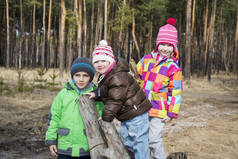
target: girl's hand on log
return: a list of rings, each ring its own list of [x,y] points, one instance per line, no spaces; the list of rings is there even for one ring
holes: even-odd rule
[[[95,96],[96,96],[94,92],[88,92],[90,93],[86,93],[84,94],[89,96],[89,99],[95,98]]]
[[[58,157],[57,150],[57,149],[56,145],[53,145],[49,146],[50,151],[52,156]]]

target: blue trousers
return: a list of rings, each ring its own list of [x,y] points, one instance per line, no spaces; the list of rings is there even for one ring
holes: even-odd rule
[[[135,159],[149,159],[149,146],[148,141],[149,125],[148,112],[145,113],[123,122],[121,124],[120,131],[120,135],[123,137],[124,145],[130,149],[134,152]]]
[[[164,146],[162,140],[162,134],[163,128],[165,125],[161,118],[153,117],[149,117],[150,124],[149,133],[149,147],[150,151],[151,159],[165,159],[166,157],[164,150]]]

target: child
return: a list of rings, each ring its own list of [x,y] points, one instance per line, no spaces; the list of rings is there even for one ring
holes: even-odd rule
[[[182,88],[182,75],[181,70],[177,62],[178,58],[177,45],[177,31],[175,27],[174,28],[175,21],[173,18],[169,18],[166,25],[161,27],[158,33],[155,50],[151,53],[143,57],[137,65],[137,70],[139,74],[139,78],[138,83],[140,83],[141,88],[145,91],[146,96],[150,101],[152,103],[152,107],[149,111],[150,130],[149,131],[149,142],[150,154],[153,159],[165,159],[165,155],[163,146],[162,141],[162,134],[163,126],[173,118],[177,118],[179,111],[181,102]]]
[[[129,72],[129,67],[126,61],[122,59],[114,59],[112,48],[108,46],[106,41],[102,40],[93,52],[93,64],[96,71],[100,73],[98,80],[98,91],[94,93],[91,93],[91,97],[96,97],[96,99],[101,99],[104,103],[104,107],[102,115],[102,120],[110,122],[116,117],[121,122],[120,133],[123,138],[125,146],[132,151],[133,151],[136,159],[149,159],[148,142],[148,131],[149,129],[148,112],[152,105],[151,104],[146,97],[143,91],[139,86],[137,82]]]
[[[71,69],[71,76],[72,80],[66,83],[65,87],[60,91],[54,100],[51,108],[51,112],[49,116],[49,124],[48,129],[46,133],[46,144],[48,145],[52,155],[54,156],[58,156],[58,159],[68,159],[72,158],[85,159],[90,159],[89,149],[85,129],[84,123],[81,116],[78,106],[78,100],[79,96],[91,91],[95,89],[95,85],[91,82],[94,76],[94,69],[92,64],[90,60],[86,58],[78,58],[74,60]],[[96,103],[97,109],[101,115],[103,107],[102,103]]]

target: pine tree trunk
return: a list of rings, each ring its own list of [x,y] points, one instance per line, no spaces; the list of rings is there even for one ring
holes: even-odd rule
[[[35,67],[36,65],[36,28],[35,30],[36,26],[36,18],[35,20],[36,16],[36,5],[34,2],[33,7],[33,12],[32,17],[33,21],[32,26],[32,35],[31,50],[31,60],[30,58],[31,62],[31,67]]]
[[[61,78],[63,76],[63,72],[65,67],[65,62],[64,58],[65,52],[65,25],[66,11],[65,4],[64,0],[61,0],[61,16],[60,23],[59,38],[59,47],[58,51],[59,55],[59,62],[60,74]]]
[[[141,57],[140,53],[140,49],[135,35],[135,11],[134,4],[134,0],[132,2],[132,33],[133,41],[135,45],[137,53],[138,59],[142,58]]]
[[[77,30],[77,41],[76,39],[77,43],[77,57],[81,57],[82,55],[82,48],[81,50],[82,46],[81,48],[82,42],[82,4],[81,0],[77,1],[79,0],[75,0],[74,7],[75,7],[74,10],[76,16]]]
[[[224,31],[223,28],[223,23],[220,23],[218,27],[218,31],[219,30],[217,34],[217,44],[216,48],[217,52],[215,54],[215,65],[216,71],[218,74],[221,68],[221,64],[224,62],[222,62],[223,58],[222,54],[223,54],[222,48],[223,50],[223,37],[222,35]],[[223,21],[223,9],[221,8],[220,7],[219,18],[220,16],[219,21]]]
[[[197,50],[198,54],[197,58],[193,59],[196,61],[197,61],[197,70],[199,70],[197,74],[197,77],[200,77],[202,74],[201,61],[202,53],[202,49],[201,42],[202,44],[201,37],[202,37],[201,30],[201,26],[198,24],[201,24],[201,19],[197,20],[196,19],[195,24],[196,29],[195,32],[196,36],[194,37],[196,41],[197,45]],[[197,17],[201,17],[203,16],[199,15],[199,12],[201,11],[197,10],[196,13]]]
[[[7,38],[6,49],[6,67],[9,68],[10,66],[10,34],[9,19],[9,5],[8,0],[6,0],[6,23],[7,27],[6,25],[7,32],[6,30],[7,34]]]
[[[147,54],[148,53],[151,51],[152,51],[152,43],[153,29],[153,18],[154,20],[153,13],[153,9],[150,16],[150,23],[149,32],[149,36],[148,41],[149,39],[148,44]]]
[[[128,43],[129,47],[128,45],[129,51],[129,56],[128,54],[129,60],[128,60],[129,62],[132,56],[133,50],[133,40],[131,32],[133,31],[129,28],[129,27],[128,25],[128,30],[129,34],[128,39],[129,42]]]
[[[117,43],[114,41],[117,41],[117,38],[114,37],[118,36],[114,34],[116,34],[115,31],[114,32],[111,26],[110,30],[111,34],[110,32],[111,46],[114,50],[116,50],[118,45],[114,44]],[[111,6],[111,11],[109,12],[113,13],[111,15],[111,19],[116,19],[116,15],[117,5],[115,1],[114,0]],[[117,57],[117,53],[118,52],[114,51],[114,56]],[[116,25],[115,24],[115,21],[112,21],[112,26]]]
[[[55,30],[53,33],[53,36],[52,45],[50,45],[50,49],[52,59],[51,57],[50,62],[50,66],[53,67],[58,67],[58,62],[59,64],[58,60],[59,62],[58,56],[59,52],[58,54],[58,46],[59,42],[56,31],[57,29],[56,30],[57,25],[57,18],[55,14],[54,19],[54,23],[53,27],[54,26],[53,30]]]
[[[92,4],[91,17],[91,23],[90,38],[90,57],[91,59],[94,45],[94,38],[93,38],[95,34],[94,33],[94,16],[95,2],[96,1],[92,0]]]
[[[68,34],[68,38],[66,39],[68,39],[67,44],[67,58],[68,56],[67,61],[68,61],[67,64],[67,71],[71,71],[70,70],[73,59],[72,46],[72,28],[69,28]]]
[[[118,56],[121,56],[121,52],[120,47],[122,45],[122,41],[123,29],[124,20],[125,16],[124,18],[125,14],[126,0],[123,0],[123,4],[121,9],[122,11],[121,21],[120,24],[119,38],[118,47],[117,45],[118,50],[117,53],[118,51]]]
[[[234,49],[235,47],[234,51],[233,66],[233,72],[237,73],[238,75],[238,59],[237,61],[238,57],[238,6],[237,9],[237,15],[236,19],[237,17],[236,24],[235,38],[234,41],[235,42],[234,45],[235,43]]]
[[[207,41],[209,33],[209,31],[207,34],[207,30],[208,16],[209,0],[207,0],[206,3],[206,7],[204,15],[204,29],[203,34],[204,32],[203,37],[203,51],[202,56],[201,60],[202,59],[201,63],[203,64],[203,72],[204,72],[203,74],[205,77],[206,73],[206,67],[207,57],[207,53],[208,39]]]
[[[222,54],[221,59],[221,63],[225,65],[225,56],[223,56],[227,53],[225,52],[227,48],[226,44],[226,40],[225,37],[226,39],[225,35],[226,36],[224,28],[224,23],[221,23],[221,30],[220,35],[221,33],[221,40],[220,38],[221,42],[222,46],[221,44],[221,51],[222,49],[221,54]],[[221,16],[223,14],[221,11]]]
[[[53,60],[54,58],[53,62],[53,66],[55,67],[59,67],[59,54],[58,50],[59,44],[59,35],[57,35],[56,31],[54,32],[54,36],[53,38],[54,46],[53,51],[54,49],[53,56]],[[55,14],[54,19],[54,30],[55,30],[57,30],[56,28],[57,28],[56,24],[57,26],[57,17]]]
[[[83,47],[83,57],[87,57],[87,19],[86,4],[86,0],[83,0],[83,10],[84,14],[83,23],[84,30],[83,28],[84,32]]]
[[[47,48],[47,55],[48,59],[47,57],[47,61],[46,64],[47,62],[47,67],[50,67],[51,66],[51,62],[53,58],[51,50],[51,39],[50,41],[51,33],[51,24],[52,8],[52,0],[50,0],[49,3],[49,9],[48,13],[49,11],[48,19],[48,23],[47,38],[47,46],[46,44]]]
[[[128,42],[129,37],[128,39],[129,33],[128,29],[125,30],[126,34],[125,32],[126,35],[125,36],[124,48],[125,54],[125,58],[128,62],[129,64],[129,55],[128,44],[129,40]]]
[[[228,72],[228,64],[227,60],[228,52],[228,45],[227,34],[225,34],[225,36],[223,38],[223,49],[222,54],[223,52],[223,57],[222,57],[226,72]]]
[[[17,53],[18,49],[18,40],[16,34],[16,27],[15,28],[14,26],[16,26],[16,22],[15,18],[16,16],[15,12],[15,8],[14,7],[10,7],[12,8],[11,15],[12,13],[11,20],[12,18],[12,23],[9,21],[10,22],[9,26],[10,25],[14,27],[12,27],[10,27],[10,67],[13,66],[17,67],[18,65],[18,56],[19,54]],[[13,6],[16,5],[16,1],[13,1],[12,4]],[[10,14],[9,16],[9,20],[10,20]]]
[[[1,36],[0,37],[0,51],[2,56],[0,58],[0,63],[5,65],[4,62],[6,59],[3,58],[3,55],[5,55],[4,51],[5,52],[3,45],[4,46],[6,45],[2,43],[5,43],[2,41],[5,41],[5,37],[3,37],[6,35],[4,34],[3,33],[4,36]],[[6,18],[2,18],[2,20],[0,22],[0,28],[2,29],[4,27],[5,21]],[[0,10],[0,17],[6,17],[5,14],[6,13],[5,9],[1,9],[3,10]],[[2,2],[5,3],[5,2],[6,1]]]
[[[99,34],[98,39],[99,37],[98,41],[102,40],[103,32],[103,18],[104,20],[103,15],[103,10],[102,6],[103,8],[102,4],[103,2],[104,1],[100,0],[100,11],[99,24]]]
[[[196,29],[195,24],[196,8],[196,0],[193,0],[192,11],[192,23],[191,34],[192,44],[191,59],[191,73],[193,73],[194,68],[195,70],[194,66],[195,67],[194,65],[195,61],[195,55],[196,57],[195,52],[196,50],[195,49],[197,48],[196,43]]]
[[[19,50],[19,66],[18,66],[20,70],[22,67],[22,58],[23,56],[22,57],[23,51],[22,53],[23,47],[22,49],[23,43],[24,32],[23,17],[23,9],[22,0],[20,0],[20,35]]]
[[[203,52],[204,54],[203,47],[203,27],[204,26],[200,25],[203,21],[203,12],[199,10],[197,10],[197,14],[198,16],[196,17],[202,17],[197,21],[195,22],[196,24],[197,29],[196,30],[197,38],[196,36],[197,40],[199,55],[197,60],[198,62],[198,70],[199,70],[197,74],[197,77],[201,77],[203,74],[203,60],[202,62],[203,56]]]
[[[209,51],[207,56],[208,58],[207,63],[208,67],[207,65],[208,73],[208,81],[212,80],[211,79],[212,63],[211,57],[213,56],[214,52],[214,35],[215,23],[216,7],[216,0],[213,0],[213,6],[212,11],[211,18],[209,26],[210,33],[209,36]]]
[[[24,52],[24,66],[28,66],[28,62],[29,52],[29,38],[25,38]]]
[[[186,79],[190,79],[191,73],[191,0],[189,0],[187,1],[186,18],[186,44],[185,59],[186,59],[185,64],[185,77]]]
[[[101,1],[103,0],[98,0],[97,3],[98,3],[97,14],[97,20],[96,24],[95,37],[94,46],[95,48],[98,44],[99,40],[101,40],[100,31],[99,32],[100,28],[101,14]]]
[[[107,11],[108,7],[108,0],[105,0],[104,3],[105,3],[104,6],[104,39],[107,40],[107,21],[108,17],[107,19],[108,15]]]
[[[36,52],[35,51],[36,55],[36,59],[34,67],[36,67],[40,65],[41,61],[41,53],[40,44],[40,40],[36,40],[35,48]]]
[[[183,62],[184,54],[185,54],[183,50],[182,52],[183,48],[183,44],[184,38],[182,38],[182,12],[181,14],[180,12],[179,17],[178,24],[179,22],[178,27],[178,36],[179,34],[178,39],[179,44],[178,42],[179,56],[179,60],[180,58],[179,63],[181,68],[183,69],[183,65],[184,67]]]
[[[42,67],[46,67],[45,58],[45,43],[46,33],[45,18],[45,9],[46,11],[45,6],[46,8],[45,0],[43,0],[43,36],[42,43],[41,58],[41,65]]]

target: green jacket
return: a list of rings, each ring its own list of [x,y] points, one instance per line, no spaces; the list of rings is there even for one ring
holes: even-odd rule
[[[89,155],[89,149],[84,123],[81,116],[78,106],[78,100],[79,94],[82,95],[85,93],[90,92],[97,88],[91,83],[83,90],[79,93],[72,81],[66,83],[65,88],[60,91],[54,100],[51,108],[51,112],[49,116],[48,128],[46,134],[45,141],[46,139],[46,145],[57,145],[59,155],[60,154],[69,155],[75,157]],[[103,108],[103,102],[96,102],[96,106],[100,116],[101,116]]]

